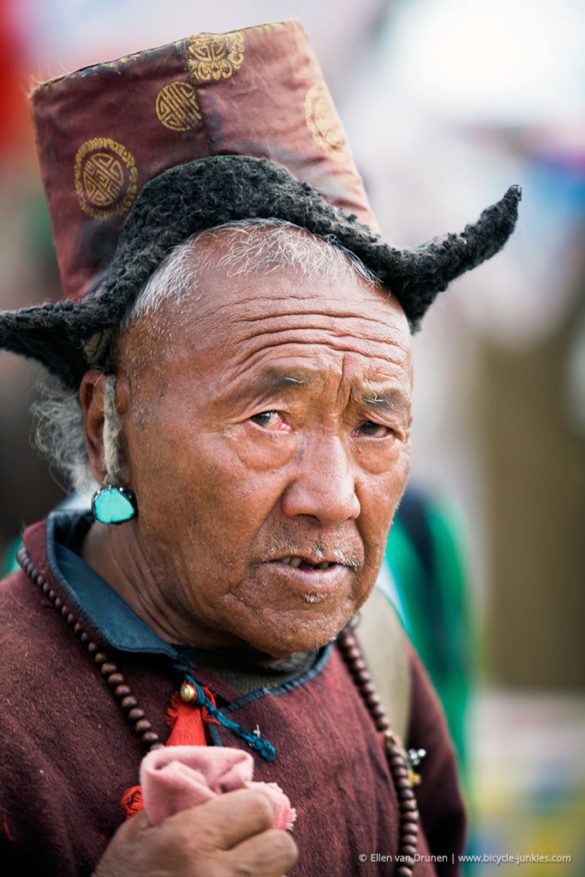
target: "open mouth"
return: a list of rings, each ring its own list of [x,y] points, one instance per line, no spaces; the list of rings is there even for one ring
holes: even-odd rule
[[[351,580],[351,568],[349,564],[334,559],[322,560],[317,556],[288,555],[271,559],[268,564],[273,568],[276,579],[280,588],[291,591],[307,603],[321,603],[332,600],[341,600],[352,585]]]
[[[326,570],[333,566],[338,565],[334,562],[325,561],[321,562],[313,562],[298,556],[293,555],[282,558],[277,561],[296,569],[307,570]]]

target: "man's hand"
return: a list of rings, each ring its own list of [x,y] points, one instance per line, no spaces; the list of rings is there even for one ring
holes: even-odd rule
[[[159,827],[151,827],[144,812],[130,819],[118,829],[98,865],[94,877],[217,877],[235,877],[240,874],[250,877],[282,877],[296,863],[298,852],[292,837],[284,831],[272,829],[273,815],[269,802],[262,794],[254,791],[243,790],[224,794],[209,802],[170,817]]]

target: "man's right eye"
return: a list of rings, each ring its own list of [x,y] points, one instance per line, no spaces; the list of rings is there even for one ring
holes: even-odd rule
[[[290,432],[291,428],[282,414],[276,411],[265,411],[251,417],[252,422],[264,429],[273,432]]]

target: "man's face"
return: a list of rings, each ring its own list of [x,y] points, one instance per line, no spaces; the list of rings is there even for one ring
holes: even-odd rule
[[[179,620],[183,641],[202,645],[246,645],[276,657],[321,646],[336,635],[368,596],[377,575],[389,527],[406,482],[409,463],[411,363],[408,325],[399,304],[352,272],[342,281],[302,276],[289,269],[267,275],[257,274],[227,278],[219,268],[206,268],[198,292],[180,304],[166,303],[156,316],[143,318],[125,334],[120,349],[120,381],[128,387],[129,405],[121,420],[128,461],[128,482],[137,495],[139,516],[133,524],[140,549],[167,607]],[[153,330],[161,342],[136,381],[128,359],[142,361]],[[221,239],[209,244],[221,256]]]

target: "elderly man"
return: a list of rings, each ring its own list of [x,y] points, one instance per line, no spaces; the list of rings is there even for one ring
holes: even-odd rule
[[[404,745],[427,750],[414,796],[414,775],[381,700],[384,678],[372,679],[361,652],[357,614],[372,592],[392,519],[404,489],[409,465],[411,380],[410,331],[449,280],[497,252],[513,229],[519,192],[512,190],[474,226],[413,252],[395,250],[381,241],[316,62],[300,25],[287,22],[224,35],[203,35],[63,77],[38,89],[33,98],[41,161],[67,302],[0,315],[0,345],[43,361],[60,385],[42,413],[42,442],[79,488],[89,469],[97,485],[90,513],[61,513],[25,532],[20,573],[5,582],[0,596],[3,649],[1,836],[3,872],[49,875],[252,875],[455,874],[463,842],[464,816],[444,721],[423,670],[382,605],[381,624],[395,651],[382,676],[394,678],[402,660],[411,682],[407,690],[394,687],[392,713],[410,700]],[[242,764],[243,752],[253,754],[255,783],[216,770],[223,758]],[[274,788],[262,784],[278,782],[298,817],[277,818]],[[169,781],[152,793],[153,757],[172,765]],[[195,783],[205,802],[180,796]],[[184,762],[197,755],[195,775]]]

